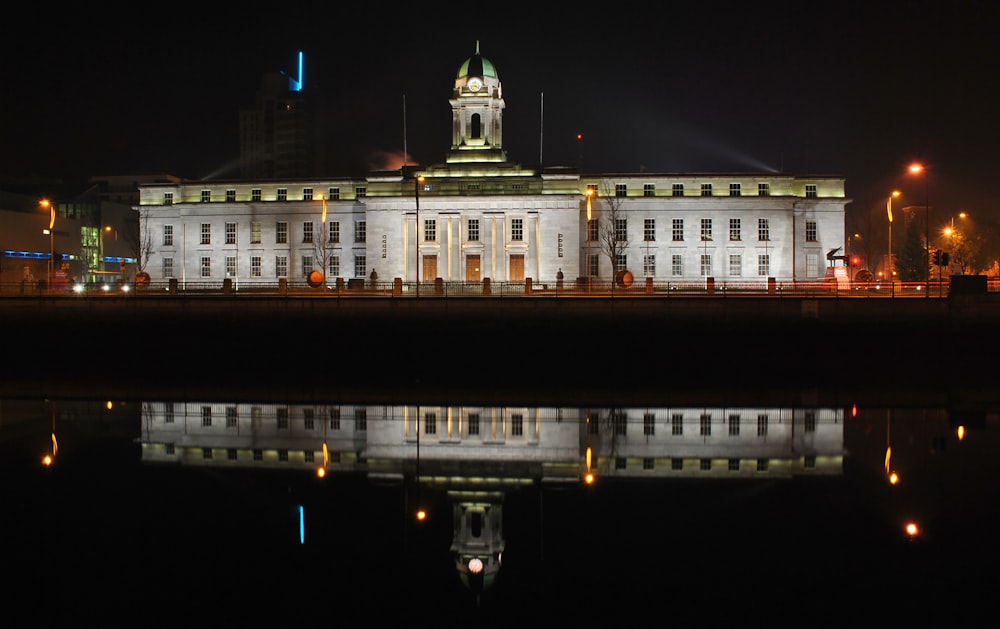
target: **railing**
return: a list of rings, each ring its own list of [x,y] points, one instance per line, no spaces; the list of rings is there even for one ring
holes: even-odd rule
[[[327,286],[312,287],[304,280],[278,280],[266,282],[190,281],[154,281],[142,286],[127,282],[114,285],[95,284],[75,287],[57,286],[50,289],[40,282],[21,282],[0,284],[0,297],[17,297],[107,298],[111,297],[150,298],[174,296],[284,296],[300,298],[438,298],[478,296],[500,298],[518,297],[527,298],[687,298],[691,297],[732,298],[768,296],[778,298],[936,298],[949,296],[949,280],[924,282],[858,282],[837,284],[829,281],[761,282],[733,281],[655,281],[635,282],[628,286],[608,281],[574,282],[563,281],[539,283],[529,280],[518,282],[456,282],[439,280],[420,283],[419,290],[414,282],[367,280],[359,278]],[[1000,278],[988,278],[988,292],[1000,292]]]

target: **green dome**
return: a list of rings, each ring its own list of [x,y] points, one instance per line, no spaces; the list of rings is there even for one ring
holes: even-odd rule
[[[499,79],[495,67],[491,61],[481,56],[479,49],[479,43],[477,41],[475,54],[464,61],[458,71],[456,78],[460,79],[473,76],[485,78]]]

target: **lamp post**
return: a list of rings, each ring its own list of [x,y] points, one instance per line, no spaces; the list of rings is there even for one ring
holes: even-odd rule
[[[420,249],[419,245],[420,241],[419,210],[420,186],[426,179],[422,176],[416,176],[414,180],[415,208],[415,229],[414,233],[415,255],[415,271],[416,297],[420,296],[420,279],[419,275],[420,269]]]
[[[888,278],[891,284],[894,280],[894,270],[892,254],[892,224],[893,220],[892,209],[892,199],[901,195],[900,191],[894,189],[888,198],[887,206],[888,226]]]
[[[99,270],[103,273],[106,269],[105,249],[104,240],[105,234],[111,232],[113,228],[109,225],[105,225],[101,231],[99,258]]]
[[[909,170],[911,174],[923,176],[925,186],[925,274],[925,298],[929,298],[930,294],[929,284],[930,282],[930,263],[929,240],[929,188],[927,170],[925,166],[919,163],[910,164]]]
[[[54,256],[54,225],[56,213],[56,207],[54,203],[48,199],[44,198],[39,202],[40,206],[50,211],[50,220],[48,230],[47,230],[50,237],[50,255],[47,268],[47,286],[49,290],[52,290]]]
[[[944,229],[944,234],[949,237],[949,250],[952,257],[955,255],[954,236],[956,232],[955,223],[955,216],[953,215],[950,220],[950,225]],[[965,219],[969,215],[963,211],[958,214],[959,219]]]
[[[591,231],[592,209],[592,199],[594,192],[593,188],[588,187],[586,191],[587,201],[586,227],[587,239],[587,254],[585,262],[587,281],[587,291],[591,292],[591,269],[590,265],[591,257]]]

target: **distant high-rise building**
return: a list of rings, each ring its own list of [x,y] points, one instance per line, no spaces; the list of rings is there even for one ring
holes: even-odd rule
[[[246,179],[262,179],[314,177],[325,174],[326,162],[325,158],[326,150],[323,131],[323,111],[321,93],[305,86],[303,55],[300,51],[298,55],[297,76],[291,77],[284,72],[272,72],[264,75],[257,93],[254,108],[240,111],[240,176]]]

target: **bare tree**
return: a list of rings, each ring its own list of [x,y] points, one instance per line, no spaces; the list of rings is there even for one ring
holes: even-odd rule
[[[630,244],[626,213],[624,207],[626,196],[618,196],[616,188],[612,181],[605,179],[601,185],[601,193],[597,199],[604,202],[598,206],[598,245],[602,254],[608,257],[612,271],[613,282],[617,272],[627,270],[627,262],[626,253]]]
[[[152,230],[150,226],[150,213],[148,209],[142,211],[141,220],[138,213],[125,219],[125,228],[122,233],[122,237],[137,260],[137,272],[144,272],[145,268],[155,251]]]

